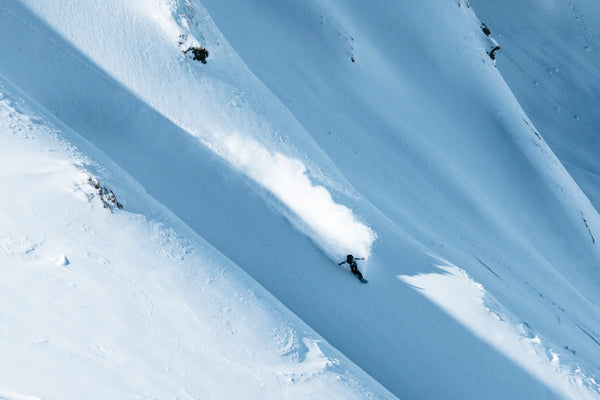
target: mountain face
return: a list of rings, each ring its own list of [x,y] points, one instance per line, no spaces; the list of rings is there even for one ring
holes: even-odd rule
[[[600,217],[598,116],[600,19],[593,1],[484,3],[477,1],[368,2],[282,1],[179,0],[61,1],[18,0],[0,4],[0,110],[2,198],[0,249],[2,316],[0,398],[243,398],[600,399],[600,295]],[[348,253],[366,259],[357,262],[369,284],[360,283],[341,262]]]
[[[225,256],[191,230],[167,208],[148,195],[144,188],[105,154],[4,78],[0,79],[0,156],[1,202],[0,267],[3,278],[0,282],[2,326],[0,330],[0,398],[5,400],[107,398],[312,398],[329,399],[396,398],[329,344]]]
[[[598,136],[600,117],[597,112],[599,72],[597,65],[600,60],[600,16],[595,3],[591,1],[547,2],[529,2],[508,3],[492,8],[475,0],[474,5],[480,17],[488,22],[503,45],[504,57],[497,61],[500,71],[527,114],[531,118],[561,162],[597,210],[600,204],[598,172],[600,168],[597,155],[600,150]]]

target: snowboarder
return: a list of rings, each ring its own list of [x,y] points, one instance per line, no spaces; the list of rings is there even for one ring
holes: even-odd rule
[[[348,254],[350,255],[347,255],[346,260],[340,263],[337,264],[341,266],[345,263],[349,263],[351,270],[353,274],[357,275],[358,279],[363,280],[363,277],[357,266],[356,260],[364,260],[364,258],[355,258],[352,254]]]

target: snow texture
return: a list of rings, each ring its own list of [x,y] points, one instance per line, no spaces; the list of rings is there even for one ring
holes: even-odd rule
[[[217,398],[600,399],[600,217],[598,117],[600,20],[593,0],[484,2],[424,0],[417,4],[393,0],[365,1],[223,0],[17,0],[0,3],[0,263],[3,277],[0,284],[0,399]],[[367,258],[358,267],[370,283],[362,285],[341,262],[348,253]],[[207,49],[206,63],[192,59],[190,48]]]

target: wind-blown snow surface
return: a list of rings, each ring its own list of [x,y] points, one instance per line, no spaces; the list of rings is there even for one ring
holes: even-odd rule
[[[599,398],[600,318],[598,287],[600,280],[600,217],[518,102],[487,54],[491,41],[482,34],[479,20],[467,2],[426,0],[416,4],[386,0],[373,3],[350,1],[338,6],[319,1],[184,1],[23,1],[0,5],[0,73],[69,127],[62,134],[85,154],[97,154],[100,165],[92,168],[121,198],[126,209],[154,219],[160,212],[130,193],[130,185],[146,192],[193,231],[234,261],[333,345],[400,398],[463,399]],[[369,259],[360,265],[370,282],[365,286],[335,264],[347,251]],[[207,47],[210,53],[207,65],[188,59],[182,52],[192,45]],[[132,179],[102,164],[109,158]]]

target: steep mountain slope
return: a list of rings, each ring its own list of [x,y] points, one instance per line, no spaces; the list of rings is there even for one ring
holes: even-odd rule
[[[498,58],[498,67],[527,113],[570,173],[581,187],[597,209],[600,207],[600,140],[598,134],[600,130],[600,114],[598,110],[600,87],[600,13],[597,2],[586,0],[573,0],[566,2],[535,2],[531,1],[505,2],[493,6],[477,0],[472,2],[483,20],[487,22],[502,47],[503,56]]]
[[[467,2],[421,2],[418,7],[408,3],[380,2],[376,5],[355,2],[333,7],[315,1],[305,7],[292,2],[254,1],[242,18],[231,18],[229,2],[204,1],[219,26],[260,79],[277,94],[364,196],[392,221],[435,253],[466,269],[525,325],[553,344],[548,346],[566,361],[577,351],[577,360],[595,370],[598,353],[598,233],[598,214],[555,158],[504,83],[486,52],[492,48]],[[378,265],[402,275],[426,272],[425,263],[402,250]],[[394,246],[394,240],[375,225],[382,240],[376,245],[373,259]],[[447,374],[451,366],[443,363],[438,376]]]
[[[0,283],[2,325],[0,329],[0,398],[8,400],[36,399],[179,398],[323,398],[395,398],[324,341],[229,260],[198,237],[159,204],[149,198],[131,178],[73,132],[16,93],[15,89],[0,79],[0,177],[4,190],[0,191],[0,268],[3,278]],[[119,209],[120,201],[105,184],[112,180],[114,190],[148,213],[138,214]],[[88,155],[84,156],[72,146],[73,142]],[[99,175],[90,174],[92,169],[101,169]]]
[[[490,45],[473,10],[463,1],[406,3],[383,1],[372,4],[354,1],[334,6],[318,1],[250,1],[243,4],[227,1],[62,1],[58,4],[33,0],[2,4],[0,73],[125,170],[141,187],[194,231],[236,263],[337,348],[400,398],[598,398],[600,319],[598,305],[600,217],[517,102],[487,53]],[[349,252],[369,259],[361,266],[370,282],[366,287],[334,264]],[[130,210],[153,216],[154,210],[125,194],[119,197]],[[193,60],[182,52],[192,46],[208,48],[207,65]]]

